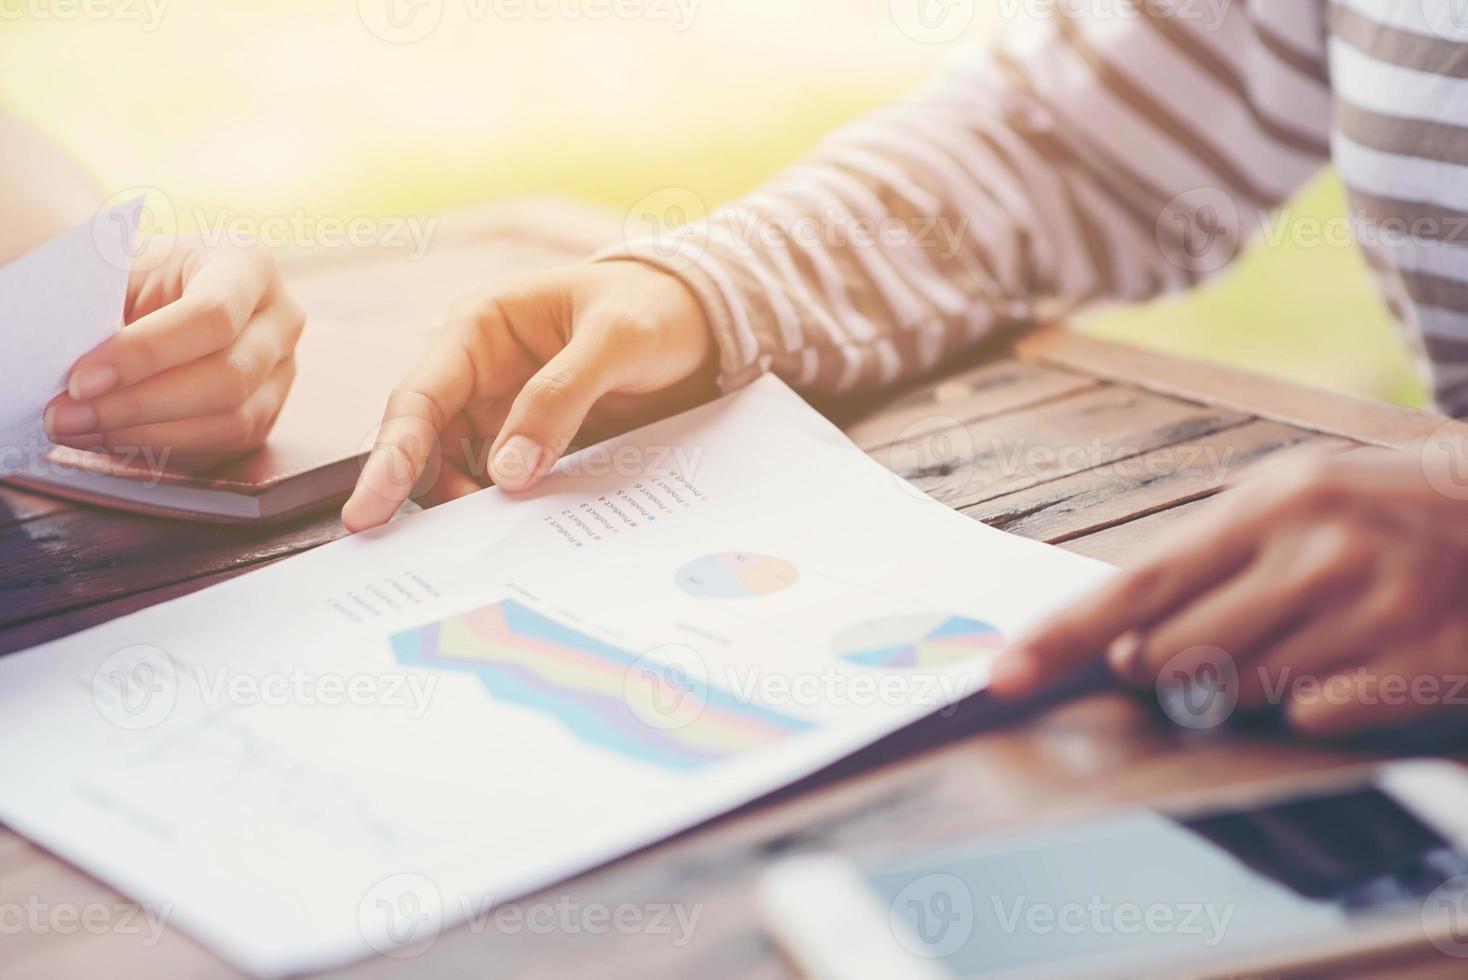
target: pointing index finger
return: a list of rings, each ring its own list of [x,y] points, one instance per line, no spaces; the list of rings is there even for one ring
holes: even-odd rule
[[[440,434],[464,408],[473,392],[473,366],[461,344],[452,341],[437,344],[407,383],[391,394],[376,441],[352,494],[342,510],[343,523],[352,532],[384,524],[408,498],[439,447]]]
[[[1006,649],[995,666],[992,688],[1000,696],[1024,696],[1091,659],[1118,637],[1132,629],[1144,627],[1235,570],[1255,552],[1260,526],[1258,519],[1236,520],[1233,511],[1216,509],[1191,531],[1182,530],[1178,542],[1133,568],[1124,570],[1093,592],[1060,611]]]

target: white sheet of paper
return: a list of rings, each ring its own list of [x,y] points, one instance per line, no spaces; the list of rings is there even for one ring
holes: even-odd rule
[[[998,641],[1109,574],[1100,563],[988,528],[927,498],[867,457],[780,382],[768,377],[735,395],[567,458],[538,491],[512,500],[494,488],[0,661],[0,813],[1,820],[173,919],[247,970],[274,977],[430,940],[451,922],[483,920],[490,908],[728,810],[815,770],[984,685]]]
[[[122,324],[132,249],[142,198],[108,210],[0,268],[0,391],[0,475],[33,469],[53,446],[44,434],[42,414],[48,401],[65,389],[70,368],[76,360],[115,333]]]

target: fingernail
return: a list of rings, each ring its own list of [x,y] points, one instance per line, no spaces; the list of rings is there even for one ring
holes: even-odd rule
[[[1037,672],[1033,659],[1021,649],[1012,649],[1003,653],[995,664],[990,683],[1004,694],[1022,694],[1034,685]]]
[[[1110,667],[1115,674],[1125,680],[1133,680],[1136,674],[1138,658],[1144,644],[1142,634],[1137,631],[1132,631],[1114,640],[1107,649],[1107,657]]]
[[[109,453],[106,434],[93,432],[66,436],[57,435],[52,440],[60,445],[81,451],[105,454]]]
[[[373,493],[359,484],[342,508],[341,517],[344,525],[349,532],[354,533],[379,525],[382,521],[376,512],[380,509],[374,505]]]
[[[52,436],[68,436],[94,432],[98,426],[98,419],[92,407],[86,403],[71,402],[52,405],[46,411],[43,421],[47,433]]]
[[[1352,712],[1346,711],[1335,711],[1327,702],[1322,711],[1322,702],[1313,700],[1305,701],[1296,698],[1289,701],[1284,707],[1284,714],[1287,722],[1293,729],[1302,734],[1316,736],[1326,736],[1339,733],[1332,729],[1349,729]]]
[[[490,470],[497,485],[509,490],[519,489],[528,485],[534,477],[541,474],[543,469],[548,469],[546,464],[549,454],[546,450],[527,437],[517,435],[510,437],[495,456]]]
[[[73,399],[80,401],[93,399],[113,389],[121,378],[117,370],[113,365],[103,364],[84,367],[72,373],[69,382],[68,392]]]

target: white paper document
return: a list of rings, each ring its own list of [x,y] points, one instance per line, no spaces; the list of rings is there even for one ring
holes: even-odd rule
[[[494,488],[0,661],[0,819],[157,910],[254,974],[281,976],[431,940],[438,930],[725,811],[811,772],[983,686],[1002,640],[1109,574],[1105,565],[987,528],[930,500],[867,457],[780,382],[769,377],[722,400],[568,457],[536,492],[512,498]]]
[[[116,332],[122,322],[134,238],[142,199],[108,210],[0,268],[0,402],[0,476],[30,469],[53,447],[44,434],[42,414],[47,403],[64,389],[72,363]]]

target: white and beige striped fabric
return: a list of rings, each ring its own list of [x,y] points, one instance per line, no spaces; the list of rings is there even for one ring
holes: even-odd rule
[[[837,131],[804,161],[699,224],[617,247],[598,258],[639,258],[681,276],[703,301],[719,339],[722,385],[731,389],[771,370],[798,386],[840,390],[885,383],[932,366],[941,356],[1003,327],[1095,302],[1137,301],[1186,286],[1225,265],[1287,199],[1324,166],[1333,162],[1351,193],[1350,225],[1444,411],[1468,415],[1468,2],[1449,0],[1063,0],[1047,22],[1011,31],[992,52],[971,57],[910,100]]]

